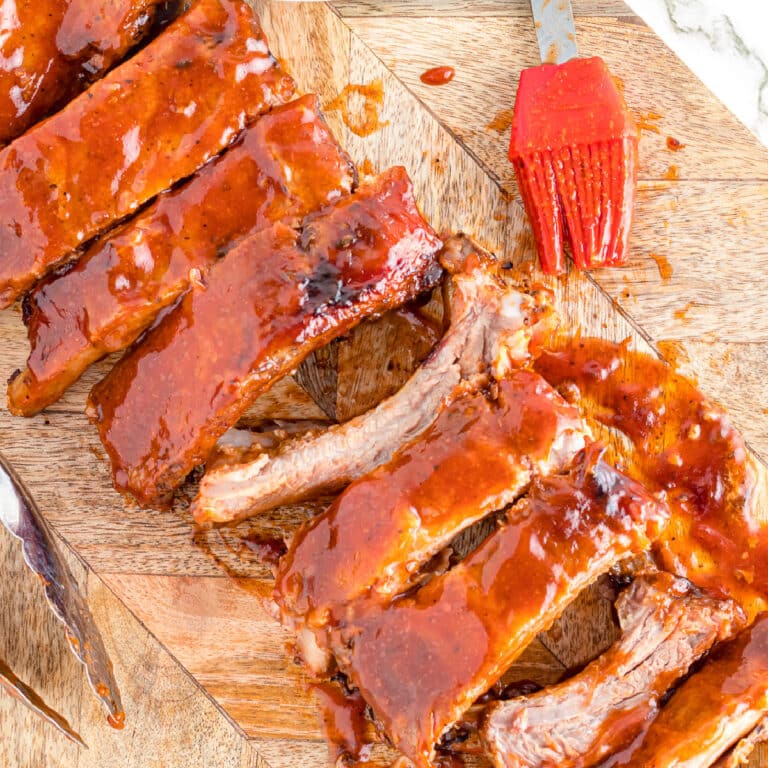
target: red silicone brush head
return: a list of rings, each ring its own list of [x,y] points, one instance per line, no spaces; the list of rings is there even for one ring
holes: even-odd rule
[[[637,126],[602,58],[574,59],[559,65],[546,64],[522,71],[515,104],[509,155],[514,165],[523,201],[533,228],[542,267],[546,273],[561,273],[564,268],[564,242],[569,241],[575,265],[582,269],[623,263],[626,256],[637,174]]]

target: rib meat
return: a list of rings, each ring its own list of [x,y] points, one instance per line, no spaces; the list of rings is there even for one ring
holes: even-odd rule
[[[280,220],[293,221],[350,191],[356,179],[353,166],[334,139],[321,116],[315,96],[307,96],[268,113],[247,130],[236,145],[204,167],[191,181],[172,193],[164,194],[139,216],[96,241],[74,268],[62,275],[49,278],[36,288],[25,303],[25,316],[32,350],[25,370],[11,381],[8,392],[9,409],[18,415],[33,415],[57,399],[91,364],[106,354],[128,347],[155,319],[159,313],[187,290],[192,279],[202,280],[209,269],[235,242]]]
[[[450,315],[450,327],[438,346],[400,391],[365,414],[320,433],[314,432],[286,441],[274,450],[265,450],[260,446],[227,447],[209,464],[191,511],[199,524],[224,523],[244,518],[286,503],[294,503],[322,493],[338,490],[389,460],[397,450],[423,432],[452,397],[487,384],[489,371],[499,379],[513,366],[524,364],[555,323],[549,295],[541,289],[521,290],[517,282],[488,255],[464,238],[453,238],[446,246],[440,260],[452,275],[447,310]]]
[[[673,695],[650,726],[640,744],[616,761],[615,765],[640,766],[651,768],[709,768],[732,746],[758,726],[768,710],[768,614],[763,614],[753,626],[713,654],[702,668],[685,682]]]
[[[715,764],[715,768],[736,768],[747,763],[752,753],[757,746],[768,739],[768,717],[764,717],[755,728],[744,737]]]
[[[4,3],[0,55],[4,63],[0,71],[0,145],[9,142],[49,113],[62,106],[118,61],[147,34],[152,25],[156,8],[163,0],[37,0],[36,2]]]
[[[254,116],[291,98],[294,83],[278,68],[249,5],[243,0],[200,0],[134,57],[118,67],[52,117],[39,124],[0,152],[0,307],[8,306],[39,278],[79,246],[179,180],[190,175],[230,143]]]
[[[144,505],[167,505],[174,490],[195,466],[206,461],[218,438],[231,427],[254,399],[300,363],[310,352],[345,332],[366,317],[397,306],[436,284],[442,272],[434,257],[442,244],[417,211],[410,182],[403,168],[394,168],[360,187],[357,192],[306,218],[299,232],[280,223],[243,241],[211,270],[203,285],[196,285],[161,323],[149,332],[91,392],[88,409],[111,459],[116,487],[133,495]]]
[[[412,574],[464,529],[489,514],[508,505],[530,484],[533,475],[562,471],[584,446],[584,431],[576,409],[568,405],[537,374],[522,370],[514,372],[495,387],[493,400],[481,392],[459,399],[446,408],[420,437],[397,452],[389,462],[351,485],[323,514],[314,518],[299,531],[279,567],[275,596],[285,623],[298,629],[304,658],[317,671],[322,668],[323,628],[341,618],[348,602],[366,593],[390,600],[407,585]],[[315,632],[319,648],[314,647]]]
[[[340,666],[363,695],[394,744],[419,766],[431,766],[436,741],[503,673],[539,632],[546,629],[583,588],[621,559],[647,549],[667,521],[668,510],[642,487],[605,463],[593,443],[569,475],[536,479],[529,495],[510,510],[509,521],[455,568],[431,580],[423,588],[384,607],[378,601],[362,600],[355,604],[333,635],[333,649]]]
[[[494,765],[505,768],[586,768],[627,747],[642,731],[645,724],[657,714],[660,698],[704,654],[716,643],[728,638],[744,625],[743,614],[733,601],[702,596],[690,582],[665,573],[641,576],[620,597],[616,605],[623,635],[611,648],[578,675],[535,694],[490,705],[482,731],[483,740]]]

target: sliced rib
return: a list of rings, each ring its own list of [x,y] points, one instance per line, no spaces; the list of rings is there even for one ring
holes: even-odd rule
[[[236,145],[210,163],[180,189],[163,195],[139,216],[96,241],[77,264],[64,274],[47,279],[27,297],[24,314],[32,350],[25,370],[9,382],[9,410],[19,415],[33,415],[59,398],[90,364],[109,353],[126,348],[153,322],[160,312],[187,290],[192,279],[203,280],[209,269],[233,244],[279,220],[293,221],[351,191],[355,178],[354,168],[324,123],[315,96],[307,96],[266,114],[247,130]]]
[[[744,626],[744,615],[735,603],[702,595],[690,582],[665,573],[641,576],[619,598],[616,605],[623,635],[613,646],[578,675],[532,695],[494,704],[489,708],[482,730],[483,741],[494,764],[502,768],[543,768],[548,765],[563,768],[586,768],[629,746],[658,711],[660,698],[716,643],[728,638]]]
[[[343,617],[346,604],[362,595],[374,595],[387,601],[403,590],[419,567],[450,543],[458,533],[489,514],[511,504],[530,483],[534,475],[563,471],[584,446],[584,428],[577,412],[535,373],[518,369],[495,386],[492,396],[482,392],[461,397],[445,408],[421,436],[395,453],[390,461],[352,484],[324,513],[312,519],[297,533],[279,567],[275,595],[285,624],[296,629],[305,661],[317,672],[323,669],[324,628]]]
[[[39,124],[0,152],[0,307],[8,306],[39,278],[92,237],[128,215],[163,190],[191,174],[230,143],[254,116],[291,97],[294,83],[277,67],[250,6],[243,0],[200,0],[139,53],[104,77],[51,118]]]
[[[465,238],[451,238],[440,258],[451,275],[451,292],[447,307],[451,325],[434,351],[397,393],[368,412],[345,423],[289,440],[272,450],[249,445],[221,450],[208,467],[191,510],[198,524],[219,524],[241,519],[284,504],[292,503],[340,489],[390,460],[395,452],[424,431],[450,399],[487,383],[489,373],[499,378],[512,367],[525,364],[555,323],[549,294],[540,289],[523,290],[512,274],[498,266],[495,260]]]
[[[111,459],[116,488],[129,492],[144,505],[169,504],[173,491],[194,467],[206,461],[218,438],[232,426],[254,399],[300,363],[310,352],[350,329],[366,317],[400,305],[435,284],[442,273],[435,257],[441,243],[418,212],[406,172],[396,167],[358,188],[357,192],[306,218],[299,232],[280,223],[243,241],[211,270],[203,285],[196,285],[161,323],[149,332],[91,392],[88,409]]]
[[[21,134],[39,120],[65,104],[116,63],[150,31],[157,7],[164,0],[36,0],[36,2],[4,3],[0,53],[5,65],[0,70],[0,146]]]
[[[736,768],[747,763],[752,753],[757,746],[768,739],[768,717],[764,717],[755,728],[746,735],[715,764],[715,768]]]
[[[539,632],[547,628],[579,592],[618,561],[647,549],[663,527],[668,517],[667,509],[641,486],[605,463],[593,443],[568,476],[551,476],[534,481],[530,494],[509,511],[510,522],[497,531],[455,568],[433,579],[415,593],[383,606],[378,601],[358,601],[333,634],[333,649],[340,666],[362,694],[393,743],[419,766],[431,766],[436,741],[505,671]]]
[[[614,765],[649,766],[656,768],[709,768],[728,750],[757,727],[768,710],[768,614],[762,614],[752,627],[741,633],[736,639],[714,652],[701,669],[687,680],[673,695],[650,726],[638,747],[623,756]]]

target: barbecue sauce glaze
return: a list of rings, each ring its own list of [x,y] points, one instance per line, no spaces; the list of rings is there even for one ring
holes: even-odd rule
[[[615,344],[596,339],[574,339],[563,341],[557,349],[543,352],[535,367],[552,385],[566,393],[580,391],[583,404],[598,422],[622,432],[631,442],[630,471],[651,489],[665,494],[673,519],[654,549],[662,568],[683,576],[716,594],[737,598],[751,616],[765,607],[765,595],[768,590],[768,529],[755,515],[757,490],[756,477],[743,440],[722,409],[707,400],[692,382],[656,358],[629,350],[625,344]]]

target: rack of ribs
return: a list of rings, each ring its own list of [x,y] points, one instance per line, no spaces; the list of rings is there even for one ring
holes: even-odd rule
[[[33,415],[60,397],[90,364],[107,354],[127,347],[152,324],[162,310],[175,302],[189,287],[191,279],[204,280],[208,270],[235,243],[277,221],[297,222],[306,214],[352,191],[356,179],[354,167],[336,142],[321,116],[315,96],[306,96],[263,115],[227,152],[211,161],[179,189],[162,195],[139,216],[95,241],[80,260],[64,273],[47,278],[26,298],[23,311],[32,350],[25,370],[11,379],[8,391],[9,410],[19,415]]]
[[[4,17],[0,55],[6,63],[0,70],[0,145],[11,141],[41,119],[65,104],[122,58],[150,32],[158,5],[164,4],[162,0],[38,0],[11,5],[10,18]]]
[[[297,366],[310,352],[347,331],[367,317],[398,306],[437,284],[442,271],[435,257],[442,243],[419,214],[405,169],[396,167],[363,184],[354,193],[305,218],[299,231],[280,223],[242,241],[210,270],[205,280],[191,289],[176,307],[135,346],[91,392],[87,409],[111,458],[115,485],[147,506],[169,504],[174,490],[194,467],[206,461],[218,439],[233,425],[256,397]]]
[[[55,115],[31,129],[0,152],[0,308],[9,306],[40,277],[67,258],[86,241],[137,210],[142,204],[191,174],[231,143],[254,117],[293,96],[293,83],[277,66],[250,6],[243,0],[200,0],[136,55],[107,74]]]
[[[624,558],[646,551],[668,521],[668,509],[645,489],[604,462],[599,445],[591,443],[568,475],[551,475],[534,481],[530,493],[508,512],[508,523],[498,529],[461,563],[444,574],[435,577],[415,593],[406,594],[388,605],[364,599],[352,604],[332,635],[331,646],[340,668],[358,688],[394,745],[418,766],[430,766],[435,756],[435,745],[442,735],[507,669],[540,631],[546,629],[583,588]]]
[[[755,737],[763,735],[762,722],[768,708],[768,614],[762,614],[755,623],[730,642],[715,651],[701,668],[678,688],[638,742],[611,764],[618,766],[652,766],[656,768],[709,768],[734,745],[743,754],[744,746],[737,743],[745,736],[749,740],[754,729],[760,727]],[[728,764],[728,757],[722,764]]]
[[[434,423],[414,441],[397,451],[389,462],[352,484],[324,513],[312,519],[295,536],[277,574],[275,597],[285,624],[297,631],[304,661],[317,673],[327,666],[325,629],[343,618],[346,605],[363,594],[387,601],[405,589],[420,566],[446,547],[458,533],[484,517],[510,504],[529,486],[534,475],[563,471],[584,446],[585,434],[578,413],[535,373],[519,369],[492,387],[491,393],[479,392],[458,399],[440,413]]]
[[[623,635],[613,646],[576,676],[532,695],[493,704],[489,707],[482,730],[483,741],[494,764],[500,768],[543,768],[548,765],[563,768],[587,768],[628,747],[658,712],[662,697],[692,666],[717,643],[728,639],[745,625],[744,614],[733,601],[705,596],[686,580],[662,572],[637,578],[615,603]]]
[[[488,386],[489,376],[500,379],[512,368],[525,365],[537,352],[543,339],[549,336],[555,322],[550,295],[539,287],[521,288],[516,274],[499,266],[493,257],[461,236],[448,241],[439,260],[450,274],[450,290],[445,309],[451,325],[433,352],[399,391],[370,411],[343,424],[288,439],[270,451],[258,444],[223,445],[207,466],[192,511],[198,524],[227,523],[285,504],[293,503],[342,488],[390,460],[395,452],[425,431],[452,399]]]

